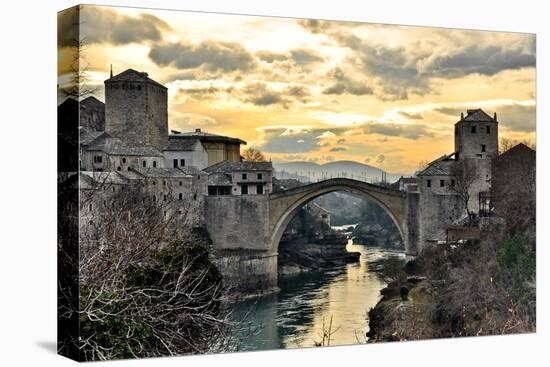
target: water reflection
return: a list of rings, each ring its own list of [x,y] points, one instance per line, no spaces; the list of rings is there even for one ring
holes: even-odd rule
[[[241,315],[250,310],[251,312],[243,329],[241,350],[256,350],[282,348],[310,347],[322,340],[323,322],[328,325],[330,318],[334,318],[330,345],[366,343],[365,335],[368,330],[368,310],[377,303],[384,284],[372,270],[369,271],[369,264],[374,265],[382,259],[391,256],[404,256],[403,254],[381,249],[355,245],[350,241],[347,246],[348,251],[361,252],[360,263],[350,264],[319,274],[307,274],[279,281],[281,293],[256,300],[245,301],[238,305],[237,314]]]

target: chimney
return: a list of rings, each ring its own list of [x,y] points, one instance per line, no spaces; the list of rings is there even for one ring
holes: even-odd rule
[[[201,129],[200,128],[196,128],[195,131],[197,133],[201,133]]]
[[[464,114],[465,113],[461,112],[461,120],[465,119],[464,118]]]
[[[498,113],[494,112],[494,119],[493,117],[494,121],[497,121],[497,114]]]
[[[113,76],[113,71],[112,64],[110,64],[110,78],[114,77]]]

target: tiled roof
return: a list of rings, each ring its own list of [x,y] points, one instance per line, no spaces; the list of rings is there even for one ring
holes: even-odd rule
[[[218,173],[213,173],[208,176],[208,185],[211,186],[230,186],[232,185],[231,176],[225,173],[217,172]]]
[[[247,161],[237,162],[229,161],[225,160],[206,168],[205,171],[209,173],[225,173],[237,171],[272,171],[273,167],[271,162],[259,162]]]
[[[449,176],[453,174],[453,171],[456,164],[456,160],[452,159],[448,159],[448,156],[444,156],[432,162],[423,170],[416,175],[421,176]]]
[[[467,115],[462,118],[461,121],[478,122],[497,122],[494,118],[490,116],[481,109],[471,109],[467,110]]]
[[[197,139],[203,142],[227,142],[237,144],[242,144],[246,145],[247,143],[241,139],[225,136],[204,132],[199,129],[192,132],[182,132],[172,131],[172,134],[170,134],[169,139],[175,138],[184,139]]]
[[[165,86],[159,83],[148,77],[148,74],[145,72],[140,72],[133,69],[128,69],[106,80],[105,83],[114,82],[145,82],[153,84],[162,88],[167,89]]]
[[[106,171],[102,172],[92,171],[81,171],[80,173],[82,178],[92,180],[90,181],[98,185],[107,184],[118,184],[120,185],[128,183],[127,179],[121,175],[114,171]]]
[[[93,131],[83,127],[79,127],[79,133],[80,144],[83,145],[88,145],[93,142],[100,137],[104,135],[107,137],[109,136],[106,132],[102,131]]]
[[[129,145],[117,138],[110,137],[109,134],[105,136],[101,136],[88,146],[88,150],[97,151],[102,151],[108,154],[113,155],[142,156],[148,156],[163,157],[162,153],[153,147],[147,146],[137,146]]]
[[[186,138],[181,139],[176,136],[171,135],[170,137],[169,135],[168,147],[164,150],[173,151],[194,151],[195,149],[196,144],[199,143],[199,139],[184,139]]]
[[[202,172],[196,168],[188,167],[184,167],[184,169],[176,168],[145,168],[133,169],[138,173],[144,177],[151,178],[185,178],[195,174]]]

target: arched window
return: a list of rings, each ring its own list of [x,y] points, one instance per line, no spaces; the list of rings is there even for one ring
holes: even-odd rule
[[[165,193],[163,196],[163,200],[166,201],[167,201],[167,196]]]
[[[122,163],[125,164],[126,163],[126,159],[124,156],[122,159]]]
[[[146,160],[143,160],[142,164],[145,169],[146,166]]]
[[[179,193],[179,200],[182,200],[183,198],[183,194],[181,193]]]
[[[117,171],[121,171],[121,167],[119,165],[117,168]]]
[[[88,210],[91,211],[92,211],[93,207],[92,203],[91,202],[88,206]]]
[[[156,168],[157,166],[157,162],[155,161],[153,161],[153,167]]]
[[[156,195],[153,195],[153,202],[156,202]]]

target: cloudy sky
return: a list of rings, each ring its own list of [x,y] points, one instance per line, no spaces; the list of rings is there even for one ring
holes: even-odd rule
[[[228,15],[139,9],[85,6],[80,15],[81,34],[88,44],[85,51],[90,83],[98,86],[97,97],[103,101],[103,82],[108,76],[111,63],[115,74],[129,68],[148,72],[150,77],[169,87],[169,123],[172,130],[188,131],[199,127],[209,132],[239,137],[266,153],[274,161],[311,161],[321,163],[337,160],[353,160],[379,166],[391,172],[409,173],[416,170],[420,161],[434,159],[453,150],[453,125],[467,108],[482,108],[489,113],[497,112],[501,137],[535,140],[535,36],[530,34],[473,31],[358,23]],[[61,82],[68,79],[70,51],[62,34],[58,38],[60,53],[59,73]],[[70,24],[73,20],[61,14],[60,24]]]

